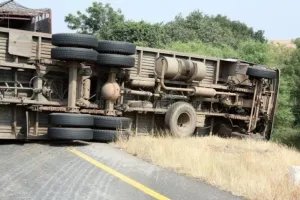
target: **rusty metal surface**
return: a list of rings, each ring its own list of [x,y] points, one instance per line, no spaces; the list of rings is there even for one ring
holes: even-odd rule
[[[194,92],[192,94],[196,96],[212,97],[216,96],[217,92],[215,89],[209,88],[197,87],[192,88],[194,89]]]
[[[135,79],[131,81],[131,85],[134,87],[143,87],[141,88],[146,87],[150,87],[150,88],[155,86],[155,81],[154,79],[150,80],[143,80],[142,78],[140,79]]]
[[[67,110],[67,108],[65,107],[58,107],[44,106],[39,106],[41,107],[37,107],[37,111],[44,111],[59,112],[66,112]]]
[[[103,110],[89,109],[81,109],[80,112],[84,114],[95,114],[104,115],[105,113],[105,111]]]
[[[193,81],[202,81],[206,76],[206,66],[203,62],[199,62],[174,58],[166,57],[161,57],[156,60],[155,67],[155,71],[159,78],[160,77],[164,74],[164,76],[166,79],[177,80],[181,80],[190,82]],[[164,73],[163,72],[164,69]]]
[[[118,83],[107,83],[102,87],[101,94],[103,99],[106,100],[116,101],[120,96],[120,87]]]
[[[233,114],[222,113],[204,112],[196,112],[197,115],[204,115],[211,116],[222,117],[234,119],[247,121],[251,119],[250,118],[249,116],[245,116]],[[158,114],[164,114],[166,113],[168,109],[160,108],[138,108],[134,107],[136,108],[129,108],[125,111],[130,112],[152,112]]]

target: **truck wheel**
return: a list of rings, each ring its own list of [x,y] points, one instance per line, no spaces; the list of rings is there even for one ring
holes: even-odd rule
[[[54,125],[62,126],[81,127],[92,127],[94,122],[93,116],[85,114],[79,114],[61,113],[51,113],[49,116],[49,124]]]
[[[124,68],[130,68],[134,67],[135,63],[135,58],[131,56],[122,55],[110,54],[98,54],[97,60],[97,64],[101,66],[107,67]]]
[[[122,131],[108,130],[93,130],[93,140],[103,142],[113,142],[119,140],[125,139],[126,141],[129,137],[129,133],[126,131],[120,132]]]
[[[73,47],[92,48],[97,48],[98,44],[98,42],[96,38],[94,36],[85,34],[67,33],[60,33],[58,34],[53,34],[52,37],[52,44],[56,46],[63,47]]]
[[[250,76],[259,78],[274,79],[278,76],[277,75],[276,71],[268,70],[270,69],[257,68],[249,67],[246,74]]]
[[[92,129],[78,128],[48,128],[48,137],[53,139],[72,140],[89,140],[93,139],[93,131]]]
[[[51,58],[53,59],[67,61],[74,61],[91,62],[93,63],[97,61],[97,55],[98,53],[94,50],[81,48],[69,47],[57,47],[59,48],[55,48],[51,49]]]
[[[130,126],[132,122],[133,121],[129,118],[123,117],[119,117],[101,116],[94,116],[94,126],[98,128],[116,129],[128,129]]]
[[[107,53],[118,54],[127,55],[131,55],[135,54],[136,50],[136,45],[132,43],[126,42],[115,41],[101,40],[102,41],[98,41],[98,46],[96,50],[100,53]]]
[[[194,134],[196,126],[196,113],[194,108],[189,104],[185,102],[178,102],[171,105],[171,106],[168,110],[165,117],[165,124],[170,130],[172,134],[173,135],[177,137],[186,137],[191,136]]]

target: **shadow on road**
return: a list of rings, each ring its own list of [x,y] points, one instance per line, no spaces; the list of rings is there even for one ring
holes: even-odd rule
[[[27,143],[31,143],[28,141],[14,140],[10,140],[2,139],[4,140],[0,140],[0,145],[18,145],[22,146]]]
[[[85,141],[46,141],[40,144],[42,144],[47,145],[53,147],[72,147],[85,146],[89,145],[89,143]]]
[[[23,146],[26,144],[38,144],[45,145],[53,147],[71,147],[86,146],[90,144],[86,141],[68,141],[50,140],[52,141],[46,140],[39,141],[25,140],[0,140],[0,145],[14,145]]]

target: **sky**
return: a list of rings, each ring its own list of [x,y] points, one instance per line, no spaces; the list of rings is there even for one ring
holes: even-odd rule
[[[144,20],[150,22],[166,22],[172,20],[176,15],[180,13],[184,16],[195,10],[199,10],[206,14],[213,15],[221,14],[227,16],[231,19],[240,21],[254,28],[254,30],[265,30],[265,36],[270,40],[293,39],[300,36],[300,14],[299,10],[300,4],[300,0],[225,0],[170,0],[102,0],[101,3],[110,3],[113,8],[117,9],[121,9],[126,18],[132,20]],[[19,3],[30,8],[51,8],[53,17],[53,33],[64,32],[71,32],[64,21],[64,17],[68,14],[71,13],[75,14],[78,10],[84,12],[86,8],[92,5],[92,2],[98,0],[15,0]]]

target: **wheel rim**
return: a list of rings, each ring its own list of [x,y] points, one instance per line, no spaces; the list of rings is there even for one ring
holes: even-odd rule
[[[191,125],[191,118],[189,114],[185,112],[183,113],[182,113],[178,116],[177,123],[177,127],[179,131],[186,131]]]

